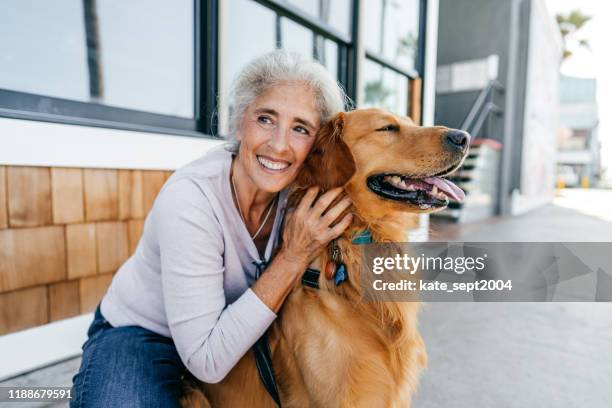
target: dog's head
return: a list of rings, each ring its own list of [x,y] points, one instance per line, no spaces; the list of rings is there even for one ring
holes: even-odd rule
[[[449,204],[449,199],[459,200],[463,199],[463,192],[451,182],[443,178],[457,169],[466,157],[469,143],[469,135],[465,132],[444,127],[418,127],[408,118],[377,109],[361,109],[338,114],[319,131],[315,144],[296,179],[296,185],[302,188],[319,185],[322,190],[343,186],[353,202],[358,215],[368,223],[374,219],[400,212],[419,213],[441,210]]]

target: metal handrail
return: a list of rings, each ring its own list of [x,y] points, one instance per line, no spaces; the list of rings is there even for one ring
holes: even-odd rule
[[[479,131],[488,115],[493,111],[496,113],[502,113],[502,110],[492,102],[487,102],[487,98],[495,91],[504,92],[504,87],[498,80],[490,80],[485,88],[479,94],[463,122],[460,128],[476,137],[476,133],[473,128],[478,128],[475,130]]]
[[[480,131],[490,113],[498,114],[498,115],[503,113],[502,109],[493,102],[488,102],[483,109],[471,130],[465,130],[472,135],[474,139],[477,138]]]

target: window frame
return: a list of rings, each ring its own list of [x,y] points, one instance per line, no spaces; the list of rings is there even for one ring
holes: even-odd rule
[[[220,62],[219,53],[220,19],[219,12],[219,0],[194,0],[194,118],[190,119],[124,108],[113,107],[91,102],[84,102],[5,89],[0,89],[0,117],[136,131],[164,134],[218,139],[218,135],[217,110]],[[424,77],[427,0],[419,0],[419,34],[416,69],[404,69],[381,56],[364,49],[360,39],[360,0],[351,0],[350,5],[351,20],[350,37],[344,34],[292,4],[279,0],[252,0],[277,13],[278,18],[285,17],[323,37],[338,43],[338,68],[337,77],[351,99],[357,102],[359,94],[358,74],[365,57],[408,78],[411,87],[417,84],[421,94],[423,81],[413,81]],[[407,98],[411,99],[412,90],[408,90]]]

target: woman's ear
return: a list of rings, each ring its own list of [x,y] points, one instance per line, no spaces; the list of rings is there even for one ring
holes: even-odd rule
[[[350,150],[342,139],[345,115],[341,112],[335,116],[323,127],[317,133],[315,142],[312,149],[299,172],[296,181],[298,187],[303,188],[307,188],[313,186],[318,186],[324,191],[345,185],[355,172],[356,168],[354,159]]]

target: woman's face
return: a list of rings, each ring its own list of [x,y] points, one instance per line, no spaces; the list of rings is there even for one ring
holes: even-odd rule
[[[238,158],[247,176],[258,189],[273,193],[280,191],[289,185],[295,178],[299,169],[312,147],[320,124],[319,112],[316,108],[314,92],[304,84],[284,84],[272,87],[256,99],[247,109],[243,118],[242,125],[236,136],[241,143]]]

